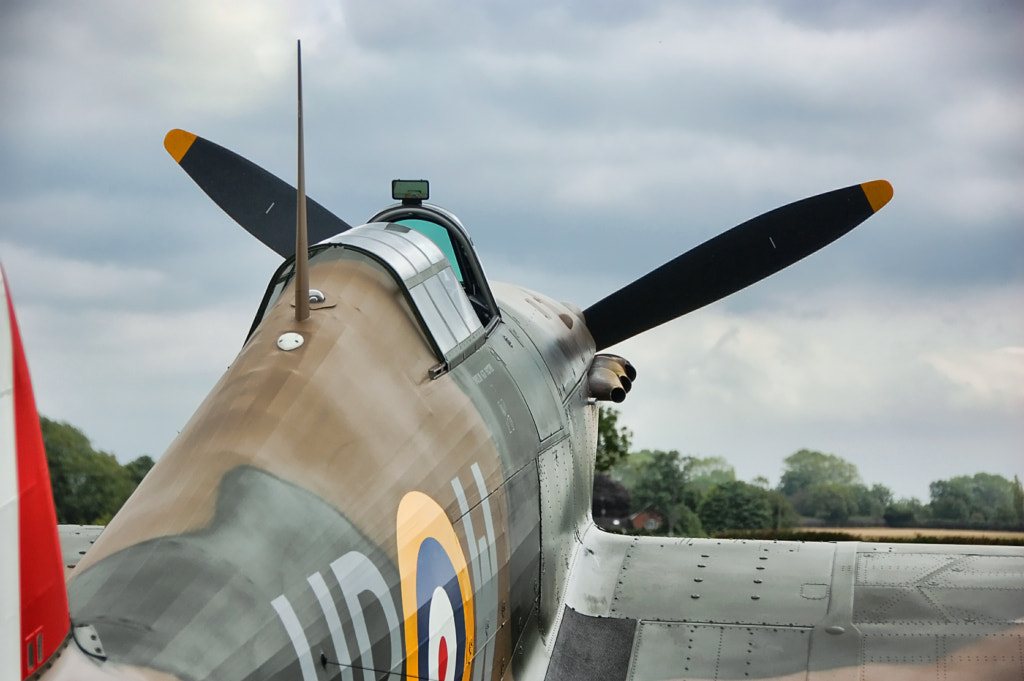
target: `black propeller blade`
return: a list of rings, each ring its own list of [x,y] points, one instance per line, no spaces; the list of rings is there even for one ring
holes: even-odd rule
[[[296,212],[297,194],[294,187],[239,155],[219,145],[182,130],[174,129],[166,135],[164,145],[169,153],[209,197],[232,218],[263,243],[284,257],[290,257],[295,251]],[[311,199],[307,199],[308,243],[316,243],[349,229],[351,226]]]
[[[892,198],[892,186],[883,179],[837,190],[791,203],[749,220],[705,242],[603,299],[584,311],[585,320],[599,351],[718,300],[783,269],[846,234],[886,204]]]

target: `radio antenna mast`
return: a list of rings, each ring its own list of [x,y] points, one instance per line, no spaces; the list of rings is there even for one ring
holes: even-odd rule
[[[295,309],[296,321],[303,322],[310,316],[309,307],[308,245],[304,169],[304,149],[303,124],[301,49],[300,39],[297,43],[297,70],[298,74],[297,105],[297,174],[296,248],[295,257]]]

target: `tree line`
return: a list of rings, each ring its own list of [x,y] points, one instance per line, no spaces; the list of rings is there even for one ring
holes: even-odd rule
[[[40,422],[56,510],[58,524],[105,525],[121,507],[155,463],[150,456],[141,456],[124,465],[120,464],[113,454],[94,449],[88,438],[77,428],[66,422],[59,422],[41,416]]]
[[[600,408],[593,514],[596,520],[609,519],[625,520],[647,513],[661,520],[659,531],[696,537],[728,530],[786,529],[802,523],[838,526],[941,527],[964,529],[1024,529],[1024,491],[1017,476],[1011,481],[999,475],[980,473],[931,482],[929,503],[913,498],[895,498],[888,486],[863,483],[855,465],[835,455],[803,449],[785,458],[779,486],[771,487],[767,479],[737,480],[734,467],[721,457],[682,456],[678,451],[631,450],[632,433],[618,423],[618,413],[612,409]],[[155,463],[150,456],[141,456],[122,466],[111,453],[95,449],[82,431],[68,423],[41,417],[40,421],[58,520],[62,524],[107,524]]]
[[[659,524],[657,532],[690,536],[712,535],[727,530],[784,530],[798,525],[920,527],[935,527],[961,529],[1024,530],[1024,490],[1017,475],[1012,482],[1003,476],[985,473],[934,481],[929,486],[930,499],[926,504],[915,498],[896,498],[886,485],[864,483],[855,465],[835,455],[802,448],[783,460],[783,473],[776,488],[763,476],[748,482],[737,480],[734,467],[722,457],[682,456],[678,451],[630,450],[632,433],[618,423],[617,411],[601,407],[593,512],[597,523],[626,531],[643,531],[643,519]]]

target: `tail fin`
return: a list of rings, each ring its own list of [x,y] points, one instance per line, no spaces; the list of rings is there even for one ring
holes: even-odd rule
[[[64,643],[70,628],[69,612],[54,505],[42,437],[29,375],[5,274],[0,270],[0,373],[0,605],[0,661],[21,660],[20,676],[7,661],[0,668],[0,681],[26,678],[38,670]]]

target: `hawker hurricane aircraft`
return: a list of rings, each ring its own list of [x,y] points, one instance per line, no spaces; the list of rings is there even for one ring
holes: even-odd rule
[[[426,181],[395,181],[392,205],[354,228],[304,196],[300,100],[298,190],[230,151],[182,130],[170,131],[164,145],[181,167],[235,220],[286,259],[271,279],[239,356],[105,531],[63,527],[61,558],[38,425],[10,300],[2,317],[0,384],[0,525],[5,545],[0,553],[0,679],[296,679],[490,681],[693,679],[1024,679],[1024,548],[784,542],[621,536],[600,531],[590,517],[599,401],[623,399],[637,376],[628,360],[600,351],[763,279],[840,237],[876,212],[893,194],[888,183],[876,180],[804,199],[752,219],[685,253],[584,310],[526,289],[488,281],[466,230],[454,214],[430,203]]]

